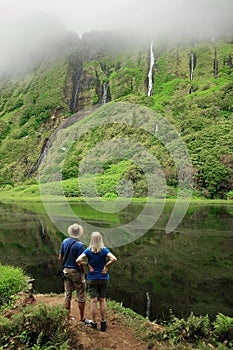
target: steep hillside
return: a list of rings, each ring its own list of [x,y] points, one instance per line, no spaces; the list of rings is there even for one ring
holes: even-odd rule
[[[153,44],[153,51],[155,60],[152,71],[153,83],[152,93],[148,95],[148,75],[150,64],[150,41],[134,43],[115,35],[98,32],[85,34],[82,39],[74,41],[72,52],[65,52],[59,59],[50,57],[30,73],[17,80],[2,84],[0,91],[0,185],[14,185],[36,178],[38,165],[50,143],[50,138],[56,128],[64,123],[72,124],[72,114],[79,115],[81,119],[94,107],[98,107],[111,101],[125,101],[147,107],[151,110],[159,113],[172,123],[188,147],[194,169],[194,189],[196,194],[212,198],[233,198],[233,134],[232,127],[233,105],[233,65],[232,61],[233,45],[225,42],[187,43],[176,45]],[[108,138],[117,138],[129,134],[138,139],[140,132],[130,127],[116,130],[115,126],[107,129],[100,128],[89,134],[73,146],[65,161],[63,175],[66,180],[78,175],[78,164],[95,143]],[[118,174],[118,179],[123,175],[125,180],[132,179],[132,171],[137,196],[146,195],[144,175],[131,162],[125,163],[121,159],[101,169],[101,176],[111,176]],[[141,135],[140,139],[158,158],[161,162],[171,194],[176,195],[177,175],[173,160],[160,144],[151,137],[149,142],[146,135]],[[114,183],[111,188],[104,190],[102,194],[110,193],[118,195]]]

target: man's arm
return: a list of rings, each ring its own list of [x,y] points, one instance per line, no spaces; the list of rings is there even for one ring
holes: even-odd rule
[[[63,255],[60,253],[59,252],[58,259],[63,265]]]

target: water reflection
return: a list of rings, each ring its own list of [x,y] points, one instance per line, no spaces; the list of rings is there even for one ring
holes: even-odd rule
[[[111,279],[109,296],[145,316],[149,314],[151,319],[167,318],[171,308],[177,316],[186,316],[192,311],[196,314],[209,314],[212,318],[219,312],[232,316],[233,304],[232,300],[233,284],[232,264],[233,260],[233,206],[207,205],[190,205],[187,214],[175,232],[169,234],[165,234],[165,227],[172,209],[172,205],[167,204],[155,226],[143,236],[131,243],[111,250],[118,256],[118,263],[111,267]],[[57,258],[59,248],[64,235],[59,232],[43,211],[42,203],[21,203],[20,205],[6,204],[0,204],[0,263],[23,267],[35,280],[35,289],[39,292],[54,292],[59,293],[63,291],[62,283],[56,274],[60,267]],[[132,204],[125,210],[116,214],[100,214],[83,203],[77,203],[72,206],[73,211],[78,213],[81,218],[87,222],[98,227],[112,227],[133,220],[142,209],[139,203]],[[68,226],[74,218],[64,218],[60,212],[60,218]],[[56,215],[59,211],[59,203],[54,204]]]
[[[57,278],[54,273],[58,269],[57,258],[57,253],[61,238],[44,214],[37,214],[22,207],[17,205],[1,204],[0,207],[0,262],[3,264],[23,267],[26,272],[36,279],[36,289],[39,291],[49,292],[55,289],[56,291],[61,290],[61,286]]]

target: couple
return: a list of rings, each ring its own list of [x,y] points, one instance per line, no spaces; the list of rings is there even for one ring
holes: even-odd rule
[[[94,329],[97,329],[97,305],[98,299],[100,304],[101,327],[101,331],[106,331],[106,298],[109,276],[108,271],[108,267],[118,259],[104,246],[102,235],[98,232],[94,232],[92,233],[89,247],[85,251],[84,244],[78,239],[83,235],[83,230],[82,226],[75,223],[68,228],[68,233],[69,237],[63,240],[60,250],[58,259],[60,260],[63,265],[64,269],[63,271],[65,276],[64,282],[65,296],[65,308],[70,311],[73,288],[76,291],[80,316],[80,320]],[[85,275],[84,266],[88,265],[87,284],[87,289],[91,298],[91,308],[92,320],[88,320],[84,317],[86,296],[85,295]],[[89,262],[86,262],[86,257]]]

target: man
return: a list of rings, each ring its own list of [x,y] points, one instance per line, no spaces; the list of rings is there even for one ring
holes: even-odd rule
[[[65,296],[64,294],[65,307],[70,313],[72,293],[75,289],[77,297],[80,316],[80,320],[85,323],[88,321],[84,317],[86,297],[85,294],[85,276],[83,268],[77,265],[76,260],[80,254],[84,251],[84,245],[79,239],[83,233],[83,227],[75,223],[68,227],[68,233],[69,237],[63,240],[61,245],[59,254],[58,259],[62,263],[64,268],[63,270],[65,278],[64,283]]]

